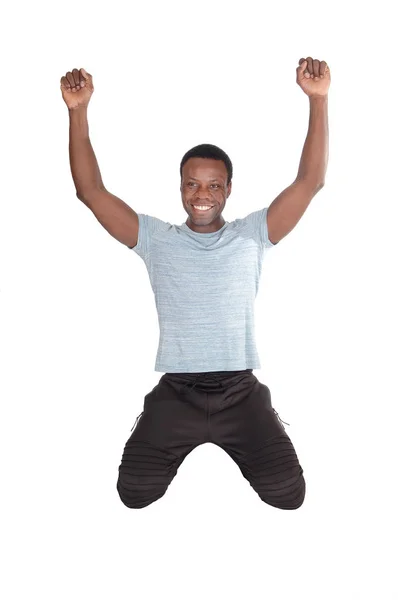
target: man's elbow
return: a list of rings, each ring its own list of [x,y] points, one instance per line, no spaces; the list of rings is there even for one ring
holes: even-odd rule
[[[312,197],[316,195],[325,185],[325,178],[311,177],[297,177],[296,182],[300,183],[300,188],[303,184],[305,187],[305,193]]]

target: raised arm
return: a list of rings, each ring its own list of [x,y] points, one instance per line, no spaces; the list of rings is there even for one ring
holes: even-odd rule
[[[309,126],[300,162],[297,179],[279,195],[271,204],[267,213],[267,222],[269,238],[275,245],[292,230],[300,220],[313,198],[324,185],[328,159],[328,91],[330,84],[330,71],[325,61],[314,60],[309,56],[307,59],[300,59],[297,71],[297,82],[309,98],[310,109]]]
[[[69,110],[70,127],[69,134],[69,151],[71,171],[76,190],[77,197],[90,209],[101,224],[115,239],[131,248],[137,244],[139,223],[137,214],[134,210],[119,198],[107,191],[103,183],[98,164],[90,140],[87,113],[89,101],[94,90],[92,78],[84,69],[74,69],[61,78],[61,89],[63,98]]]

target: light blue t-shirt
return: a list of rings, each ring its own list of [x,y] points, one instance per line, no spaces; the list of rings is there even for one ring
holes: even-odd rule
[[[254,302],[257,295],[265,251],[274,246],[268,238],[267,207],[249,214],[244,218],[225,223],[221,229],[212,233],[198,233],[191,230],[186,224],[174,225],[151,216],[139,213],[139,229],[137,245],[133,249],[145,262],[154,294],[158,316],[160,333],[155,368],[157,372],[182,373],[232,371],[261,368],[255,340]]]

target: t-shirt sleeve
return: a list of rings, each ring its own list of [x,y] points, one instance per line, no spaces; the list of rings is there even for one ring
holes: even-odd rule
[[[267,217],[268,207],[262,209],[251,213],[244,219],[249,223],[254,234],[255,238],[263,247],[270,248],[274,247],[277,244],[274,244],[270,241],[268,233]]]
[[[144,259],[150,250],[151,241],[156,234],[161,231],[169,228],[171,225],[155,217],[145,214],[137,213],[139,221],[138,239],[136,246],[128,248],[131,249],[142,258]]]

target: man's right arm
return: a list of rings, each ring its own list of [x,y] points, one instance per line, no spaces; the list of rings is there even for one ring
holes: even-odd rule
[[[87,105],[69,111],[70,119],[70,138],[69,149],[71,172],[75,184],[77,197],[90,209],[101,224],[114,238],[131,248],[137,244],[139,223],[137,213],[119,198],[107,191],[103,183],[97,161],[90,141],[87,114]]]

